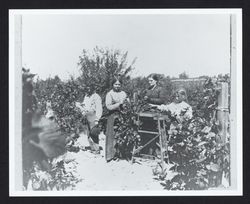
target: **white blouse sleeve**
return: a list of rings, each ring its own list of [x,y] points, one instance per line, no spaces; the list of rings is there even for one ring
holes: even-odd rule
[[[102,104],[102,100],[100,96],[98,95],[96,95],[96,101],[95,99],[96,107],[96,115],[98,122],[100,118],[101,118],[103,110]]]
[[[163,105],[158,105],[157,108],[162,111],[168,111],[169,110],[169,106],[167,105],[161,104]]]
[[[119,108],[120,103],[116,103],[114,104],[112,103],[112,99],[111,92],[108,92],[106,96],[105,103],[108,110],[114,110]]]

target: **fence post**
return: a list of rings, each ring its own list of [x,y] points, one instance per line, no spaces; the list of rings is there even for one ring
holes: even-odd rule
[[[137,98],[137,93],[135,91],[133,94],[133,102],[136,102]]]
[[[237,135],[238,133],[237,129],[242,127],[238,123],[237,121],[240,113],[238,111],[242,104],[237,102],[241,102],[241,99],[237,99],[237,97],[241,96],[241,93],[238,93],[238,89],[236,89],[242,86],[237,84],[238,80],[242,77],[238,75],[237,69],[241,69],[242,68],[237,66],[237,54],[239,50],[237,52],[236,46],[241,44],[241,42],[237,42],[236,29],[237,31],[236,19],[236,15],[231,13],[230,18],[230,65],[231,87],[231,91],[230,96],[231,94],[230,107],[230,183],[231,189],[235,189],[239,186],[240,182],[236,179],[241,179],[242,181],[242,176],[241,172],[237,172],[242,168],[239,168],[239,165],[243,166],[242,165],[241,161],[239,159],[239,154],[242,154],[242,150],[241,153],[238,148],[241,147],[242,143],[242,138],[241,140],[242,135]],[[239,175],[240,174],[239,178],[237,175]]]
[[[15,151],[14,156],[15,176],[15,190],[23,190],[23,182],[22,149],[22,70],[22,16],[20,15],[16,15],[14,19],[15,23],[14,25],[15,33],[15,42],[14,46],[15,52],[15,59],[14,57],[15,65],[15,98],[15,130],[14,145]]]
[[[228,101],[229,97],[228,90],[228,83],[224,82],[221,82],[220,85],[220,93],[218,97],[218,110],[217,117],[219,122],[220,136],[220,141],[217,142],[222,142],[220,143],[225,144],[227,140],[228,131],[229,123],[229,105]]]

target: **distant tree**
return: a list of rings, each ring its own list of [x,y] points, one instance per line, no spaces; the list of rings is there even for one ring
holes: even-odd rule
[[[185,71],[183,73],[179,74],[179,79],[188,79],[189,77]]]
[[[130,84],[126,87],[128,91],[129,92],[133,93],[134,92],[138,92],[138,93],[142,90],[146,89],[148,86],[148,82],[146,77],[140,77],[142,76],[138,77],[132,78]]]
[[[127,58],[128,52],[123,53],[119,50],[115,49],[115,50],[111,49],[95,47],[92,52],[90,52],[83,50],[82,54],[79,58],[79,63],[81,74],[78,79],[83,88],[88,86],[93,88],[103,96],[112,88],[112,82],[115,77],[118,77],[122,79],[124,83],[124,87],[129,82],[130,78],[129,73],[132,71],[136,58],[132,61],[132,63],[128,65]]]

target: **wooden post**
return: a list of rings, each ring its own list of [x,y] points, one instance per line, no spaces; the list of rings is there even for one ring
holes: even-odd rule
[[[241,137],[241,135],[237,135],[237,116],[240,117],[237,113],[237,106],[239,106],[242,104],[237,104],[237,77],[238,79],[237,73],[237,69],[241,69],[241,67],[237,67],[237,63],[236,59],[237,55],[236,51],[236,16],[237,15],[234,14],[230,15],[230,64],[231,86],[231,90],[230,97],[231,101],[230,106],[230,183],[229,183],[232,189],[236,189],[238,185],[237,176],[237,172],[239,161],[237,161],[238,156],[237,155],[242,153],[237,149],[237,137]]]
[[[15,77],[15,129],[14,143],[15,151],[14,155],[15,157],[14,161],[15,181],[15,190],[23,190],[23,178],[22,157],[22,16],[20,15],[15,15],[14,21],[15,21],[14,27],[15,37],[15,45],[14,43],[15,54],[14,58],[15,64],[15,71],[14,69]]]
[[[219,122],[220,132],[220,142],[224,144],[226,143],[227,139],[229,123],[229,114],[228,101],[229,97],[228,92],[228,84],[225,82],[223,82],[219,85],[221,85],[220,89],[220,93],[218,97],[218,110],[217,117]]]
[[[137,99],[137,93],[135,91],[133,94],[133,102],[135,103]]]
[[[163,133],[162,129],[163,127],[161,126],[161,122],[163,122],[162,119],[161,121],[159,117],[158,120],[158,127],[159,135],[160,149],[161,157],[162,169],[164,172],[165,168],[164,156],[163,149],[163,140],[162,142]]]
[[[227,142],[228,138],[229,117],[228,98],[229,100],[228,89],[228,83],[224,82],[223,82],[221,83],[220,84],[220,93],[218,97],[218,107],[217,118],[219,122],[219,132],[220,138],[217,142],[224,144]],[[218,175],[217,179],[218,179],[216,183],[218,185],[222,184],[222,180],[223,172],[219,171],[217,177]]]

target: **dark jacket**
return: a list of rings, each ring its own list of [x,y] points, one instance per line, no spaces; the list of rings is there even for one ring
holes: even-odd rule
[[[166,94],[163,89],[163,88],[159,86],[155,86],[157,87],[147,89],[145,95],[149,97],[148,98],[147,102],[152,104],[159,105],[164,104],[166,101]]]

